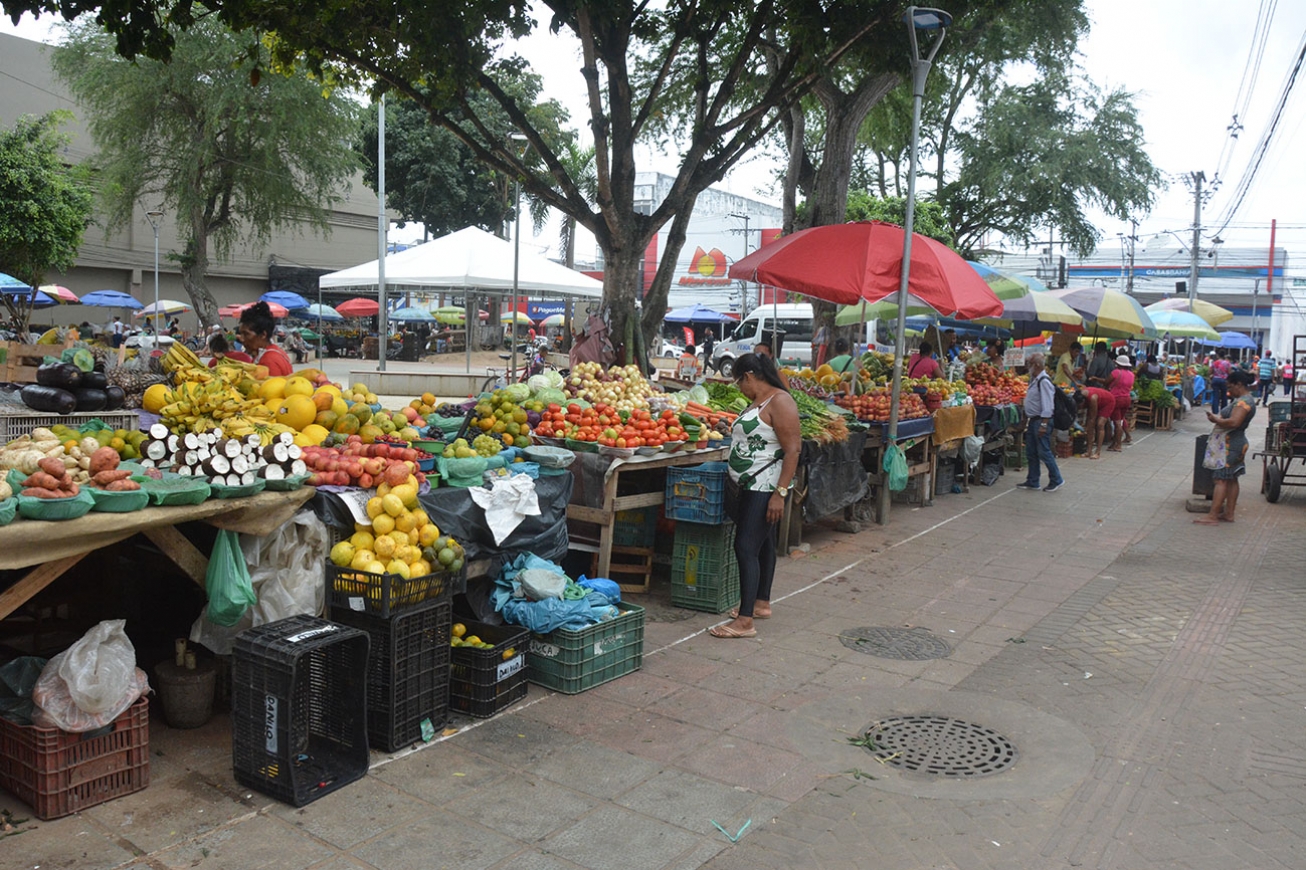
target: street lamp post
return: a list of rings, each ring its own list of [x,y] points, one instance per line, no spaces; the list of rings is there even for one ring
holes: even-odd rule
[[[891,445],[896,443],[899,418],[909,281],[914,219],[914,203],[922,106],[927,77],[933,60],[946,34],[946,29],[952,22],[951,15],[938,9],[910,6],[903,15],[910,35],[913,112],[909,158],[908,187],[905,208],[903,252],[897,303],[898,308],[895,335],[895,352],[888,431],[888,440]],[[929,47],[928,54],[922,59],[917,35],[917,31],[937,30],[938,34]],[[879,493],[879,515],[882,521],[887,515],[889,500],[888,486],[881,486]]]
[[[159,208],[147,211],[147,217],[152,227],[154,239],[154,296],[153,315],[155,319],[154,346],[158,347],[158,336],[157,319],[159,315],[159,234],[160,220],[163,214]]]
[[[520,175],[517,176],[514,187],[514,250],[512,295],[509,313],[512,355],[511,368],[514,378],[517,373],[517,309],[519,285],[520,239]],[[526,136],[520,133],[512,133],[510,137],[514,144],[523,145],[522,156],[524,160],[526,148],[530,146]]]

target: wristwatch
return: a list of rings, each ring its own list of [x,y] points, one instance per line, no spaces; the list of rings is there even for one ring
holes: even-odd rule
[[[775,490],[782,498],[786,498],[790,490],[790,486],[777,486]]]

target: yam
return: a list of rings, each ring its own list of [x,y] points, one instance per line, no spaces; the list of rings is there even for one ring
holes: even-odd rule
[[[65,465],[61,458],[47,456],[39,461],[37,464],[40,470],[57,478],[62,478],[65,472]]]
[[[92,477],[92,481],[96,486],[106,487],[110,484],[131,477],[131,472],[127,469],[110,469],[98,472]]]
[[[58,477],[52,475],[43,471],[31,475],[23,482],[23,486],[28,488],[57,490],[62,486],[64,478],[62,471]]]
[[[91,453],[89,470],[93,477],[101,472],[117,469],[120,461],[120,457],[117,451],[111,447],[106,446],[98,448]]]
[[[67,497],[67,493],[59,490],[54,490],[42,488],[28,487],[21,490],[21,495],[31,497],[45,499],[58,499]]]
[[[117,492],[136,491],[140,489],[140,484],[136,481],[128,479],[120,479],[114,481],[103,488],[107,491]]]

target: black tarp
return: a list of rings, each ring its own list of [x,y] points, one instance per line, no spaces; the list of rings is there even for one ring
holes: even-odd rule
[[[802,460],[807,470],[807,493],[803,508],[806,520],[813,521],[832,514],[865,498],[870,492],[868,476],[862,462],[866,439],[866,432],[851,432],[846,442],[821,445],[809,441],[803,443]]]

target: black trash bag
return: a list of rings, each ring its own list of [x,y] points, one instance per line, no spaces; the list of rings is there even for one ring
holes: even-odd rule
[[[803,508],[805,516],[810,522],[832,514],[860,501],[870,493],[869,479],[862,463],[866,437],[866,432],[852,432],[844,443],[817,446],[812,442],[804,442],[801,461],[807,465],[807,490]]]
[[[0,667],[0,716],[19,725],[28,726],[32,724],[33,704],[31,697],[32,690],[47,663],[45,658],[29,656],[15,659]]]

